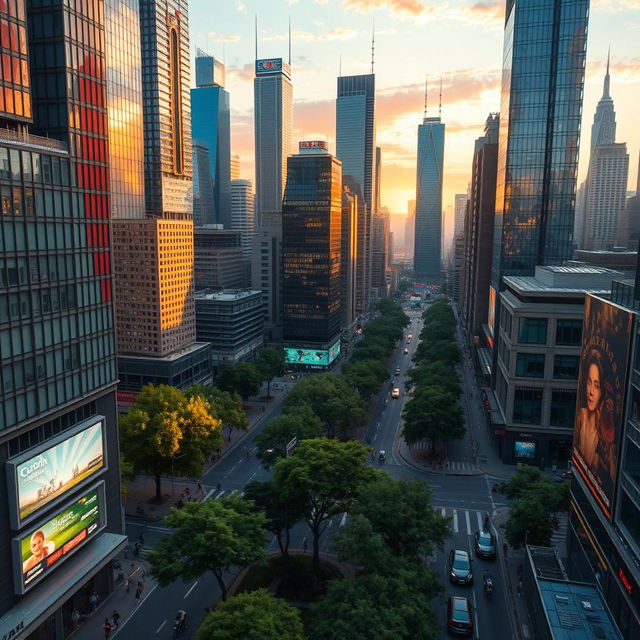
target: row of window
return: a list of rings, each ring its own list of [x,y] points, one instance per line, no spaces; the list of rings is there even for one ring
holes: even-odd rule
[[[516,359],[516,371],[515,375],[518,377],[545,378],[545,354],[530,353],[518,352]],[[579,355],[554,355],[553,374],[553,379],[577,380],[579,367]]]
[[[542,418],[542,409],[544,390],[540,388],[516,388],[514,393],[513,416],[513,423],[540,425]],[[549,425],[567,428],[573,428],[575,413],[576,391],[572,390],[551,390],[551,406],[549,420]]]
[[[519,319],[518,334],[518,342],[522,344],[534,344],[547,345],[548,322],[548,318],[528,318],[524,317]],[[582,329],[583,323],[582,319],[556,319],[555,344],[562,346],[580,346],[582,338]]]

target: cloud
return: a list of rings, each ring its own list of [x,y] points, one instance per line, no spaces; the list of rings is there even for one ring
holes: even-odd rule
[[[352,9],[361,13],[369,13],[375,10],[383,9],[387,9],[392,13],[418,16],[428,12],[433,12],[435,8],[429,8],[419,0],[342,0],[342,5],[344,9]]]
[[[295,40],[308,42],[315,41],[319,42],[328,41],[342,41],[354,38],[358,35],[357,31],[349,27],[335,27],[324,33],[313,33],[305,31],[292,31],[290,39]],[[288,40],[288,32],[281,34],[265,35],[261,38],[268,41],[271,40]]]
[[[255,74],[254,63],[247,63],[239,67],[226,66],[226,74],[227,78],[234,79],[240,82],[252,82]]]
[[[502,28],[504,21],[504,3],[488,2],[478,2],[470,6],[461,8],[452,12],[452,17],[464,20],[470,20],[477,24],[478,22],[482,23],[486,26],[498,28]]]
[[[225,35],[215,32],[209,32],[207,35],[208,38],[212,38],[214,42],[235,42],[241,40],[241,36],[233,34]]]
[[[631,9],[632,10],[636,10],[640,9],[640,0],[593,0],[592,5],[598,9],[603,9],[612,12],[617,12]]]
[[[612,91],[615,91],[614,87],[617,83],[626,84],[640,82],[640,58],[634,58],[618,59],[611,62],[610,68],[610,72],[612,84]],[[587,77],[589,80],[596,78],[603,80],[606,70],[606,59],[589,64],[587,70]]]

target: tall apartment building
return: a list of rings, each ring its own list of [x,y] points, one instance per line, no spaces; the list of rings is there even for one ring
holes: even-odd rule
[[[341,235],[341,325],[345,338],[349,341],[355,328],[357,304],[357,286],[356,281],[358,249],[357,245],[358,237],[358,198],[352,194],[343,182],[342,205]]]
[[[193,221],[195,226],[199,226],[215,224],[214,192],[210,172],[210,165],[209,148],[206,143],[193,139],[192,142],[193,164]]]
[[[387,211],[382,212],[380,211],[373,216],[372,221],[371,263],[371,284],[374,289],[377,289],[378,296],[387,296],[387,272],[389,265],[390,239],[389,216]]]
[[[255,60],[254,99],[255,169],[255,185],[256,189],[255,204],[257,227],[261,226],[261,217],[263,213],[281,211],[283,197],[287,176],[287,159],[291,153],[293,122],[291,67],[280,58]]]
[[[0,637],[61,640],[72,633],[71,611],[87,609],[90,587],[104,597],[113,590],[113,559],[127,544],[123,534],[119,485],[119,460],[115,389],[117,380],[111,282],[109,169],[106,139],[107,125],[103,13],[98,3],[86,4],[71,0],[34,3],[16,0],[0,4],[3,65],[0,75],[0,189],[3,215],[0,219],[0,464],[1,560],[0,601]],[[58,25],[45,35],[40,25]],[[31,542],[43,538],[44,552]],[[73,61],[64,57],[69,48],[74,52]],[[74,467],[84,470],[81,476],[73,474]],[[79,69],[78,61],[93,61]]]
[[[236,289],[245,288],[249,282],[246,276],[246,260],[243,254],[240,231],[222,229],[222,225],[211,225],[203,227],[194,227],[194,270],[195,290],[208,289]]]
[[[573,252],[574,209],[589,7],[588,0],[557,0],[543,4],[533,0],[508,1],[504,29],[503,70],[492,269],[492,301],[501,288],[503,276],[533,276],[536,265],[557,265],[570,258]]]
[[[198,49],[195,61],[196,88],[191,89],[191,104],[192,138],[206,144],[209,156],[210,181],[213,191],[215,218],[205,221],[198,221],[194,215],[197,224],[211,224],[215,222],[223,224],[225,228],[231,228],[230,194],[231,166],[230,141],[230,94],[224,89],[225,79],[225,67],[220,61]]]
[[[287,364],[321,367],[330,365],[340,353],[341,249],[342,187],[341,163],[328,153],[326,141],[301,141],[299,145],[300,153],[288,159],[287,182],[282,214],[283,296],[283,337],[285,348],[285,360]]]
[[[349,175],[343,175],[343,190],[348,192],[350,197],[354,199],[357,221],[356,253],[355,268],[356,304],[356,313],[361,317],[366,314],[371,297],[371,262],[370,239],[370,217],[359,183]]]
[[[231,212],[230,229],[241,232],[243,254],[248,260],[251,256],[253,238],[255,231],[255,200],[251,181],[247,180],[240,179],[231,181],[231,208]]]
[[[440,282],[442,270],[441,244],[442,240],[442,197],[445,126],[440,117],[429,117],[425,116],[422,123],[418,128],[416,200],[414,251],[414,274],[433,282]]]
[[[464,226],[467,208],[467,204],[470,198],[470,193],[468,192],[463,194],[455,194],[454,199],[454,237],[463,235],[464,231]]]
[[[230,179],[235,180],[240,178],[240,156],[237,154],[231,154],[230,159]]]

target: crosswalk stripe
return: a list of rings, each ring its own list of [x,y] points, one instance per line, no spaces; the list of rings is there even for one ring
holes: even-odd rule
[[[345,525],[347,518],[348,513],[347,515],[346,511],[343,515],[339,526],[342,527]]]
[[[225,490],[222,490],[216,495],[214,499],[216,500],[220,498],[224,493],[225,495]]]
[[[453,516],[454,532],[457,533],[458,533],[459,529],[458,528],[458,521],[457,510],[453,510]]]

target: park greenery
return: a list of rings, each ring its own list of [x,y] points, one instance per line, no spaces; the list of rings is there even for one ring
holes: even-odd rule
[[[551,546],[551,535],[560,526],[556,513],[567,509],[569,501],[569,481],[555,483],[542,473],[537,467],[523,466],[504,485],[502,491],[510,500],[508,520],[504,525],[506,539],[512,547],[519,548],[526,544],[545,546]]]
[[[254,363],[241,362],[240,363],[229,365],[222,368],[215,381],[217,387],[223,391],[227,391],[231,393],[237,393],[241,396],[243,400],[248,400],[250,397],[259,395],[262,379]]]
[[[430,442],[431,454],[436,455],[439,443],[463,438],[465,434],[463,411],[459,401],[461,391],[460,378],[454,367],[460,362],[460,351],[455,339],[455,318],[448,301],[440,298],[423,313],[424,324],[419,337],[420,341],[413,357],[415,365],[408,373],[408,386],[413,389],[412,396],[406,404],[402,414],[404,422],[403,435],[409,445],[425,440]]]
[[[143,473],[151,475],[155,479],[156,501],[162,501],[161,483],[162,475],[174,475],[200,477],[205,460],[222,445],[222,434],[221,421],[216,418],[208,401],[201,395],[188,395],[176,388],[165,385],[155,386],[149,383],[141,391],[127,413],[119,419],[119,426],[121,450],[128,464],[129,475]]]

